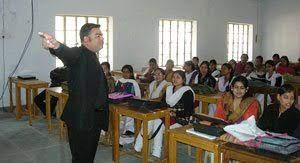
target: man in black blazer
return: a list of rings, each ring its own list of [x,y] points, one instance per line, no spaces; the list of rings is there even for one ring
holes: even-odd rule
[[[108,122],[108,88],[105,76],[96,54],[103,46],[103,35],[100,29],[100,25],[91,23],[87,23],[82,26],[80,32],[81,46],[70,48],[58,42],[52,35],[45,33],[40,33],[42,38],[43,36],[42,45],[45,49],[49,49],[50,53],[58,57],[69,69],[69,82],[68,80],[69,97],[64,109],[61,119],[67,124],[69,143],[72,155],[72,163],[92,163],[94,159],[100,135],[101,129],[107,130]]]

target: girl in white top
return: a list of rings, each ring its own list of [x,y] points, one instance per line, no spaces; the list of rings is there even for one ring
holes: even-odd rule
[[[232,80],[234,71],[232,67],[229,63],[224,63],[221,68],[221,77],[219,77],[218,82],[215,89],[219,92],[225,93],[226,92],[229,90],[229,86],[231,81]],[[211,116],[213,116],[215,113],[217,106],[216,104],[210,104],[208,105],[209,113],[207,113]]]
[[[185,74],[186,82],[185,80],[186,85],[196,84],[195,83],[195,79],[199,72],[196,70],[195,66],[192,61],[186,61],[184,64],[184,65],[183,69],[185,70]]]
[[[267,73],[265,74],[265,78],[268,82],[269,81],[270,86],[272,86],[279,87],[284,84],[283,79],[281,75],[275,71],[276,66],[274,62],[275,61],[269,60],[267,61],[266,61],[265,65]],[[256,94],[256,97],[260,104],[262,109],[264,109],[264,95],[262,94]],[[269,94],[267,100],[267,104],[268,106],[271,102],[271,98]]]
[[[252,78],[258,78],[255,71],[253,70],[255,70],[254,65],[252,62],[247,62],[245,67],[245,71],[247,72],[241,74],[241,76],[243,76],[247,78],[249,80]]]
[[[227,63],[224,63],[221,68],[221,76],[218,81],[218,84],[216,86],[216,90],[218,90],[220,92],[226,92],[229,88],[228,89],[229,85],[229,84],[233,76],[232,73],[233,75],[233,69],[231,65]]]
[[[134,95],[135,97],[136,98],[141,99],[141,92],[138,84],[134,79],[133,73],[133,69],[131,65],[124,65],[122,68],[122,78],[121,78],[116,82],[115,91],[116,92],[129,93]],[[134,130],[134,119],[129,117],[123,116],[122,117],[120,123],[120,131],[124,134],[128,131],[132,132],[133,134]],[[120,139],[120,144],[126,144],[121,142],[123,142],[123,139]]]
[[[167,82],[165,79],[165,72],[162,68],[157,68],[154,72],[154,81],[150,83],[149,88],[149,100],[153,100],[162,101],[165,96],[166,91],[167,87],[171,85],[171,83]],[[154,142],[152,150],[152,155],[156,157],[160,157],[161,153],[162,144],[162,140],[160,140],[162,137],[163,132],[158,132],[156,136],[154,138]],[[156,130],[160,130],[160,128],[164,129],[164,127],[162,124],[162,120],[160,119],[156,119],[148,122],[148,133],[149,135],[153,134]],[[134,147],[136,151],[140,152],[142,150],[143,140],[141,132],[142,134],[142,128],[136,139],[135,145]]]
[[[218,78],[220,76],[220,72],[217,68],[217,63],[215,59],[211,59],[213,60],[210,60],[210,66],[211,74],[214,78]]]
[[[166,102],[172,109],[171,108],[170,119],[170,124],[171,124],[170,128],[174,128],[182,126],[181,125],[175,121],[175,117],[183,118],[190,117],[194,112],[194,96],[195,96],[193,91],[189,86],[185,86],[185,74],[182,70],[178,70],[173,73],[173,85],[167,87],[166,94]],[[154,123],[154,127],[150,129],[148,129],[148,134],[150,130],[151,132],[155,131],[160,124],[162,124],[154,138],[154,143],[153,148],[152,155],[156,157],[160,157],[161,155],[161,150],[163,138],[164,126],[162,123],[161,119],[156,119]],[[141,137],[138,137],[136,143],[134,147],[136,151],[141,151],[142,147],[142,142]]]

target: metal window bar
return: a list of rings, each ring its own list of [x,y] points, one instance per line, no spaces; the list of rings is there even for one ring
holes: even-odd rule
[[[191,43],[190,49],[191,55],[190,53],[190,58],[192,58],[193,54],[193,50],[192,52],[193,46],[193,25],[194,25],[192,21],[191,22],[191,40],[190,45]]]
[[[184,21],[183,25],[184,23],[183,32],[184,30],[183,40],[184,38],[183,47],[183,64],[185,61],[185,45],[186,41],[185,34],[186,33],[185,30],[186,26],[186,22]]]
[[[177,21],[177,36],[176,49],[176,63],[177,67],[179,63],[178,61],[179,51],[179,47],[178,49],[179,45],[179,21]]]

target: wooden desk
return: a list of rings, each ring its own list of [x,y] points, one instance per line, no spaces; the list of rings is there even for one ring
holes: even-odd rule
[[[222,95],[220,94],[205,95],[195,94],[195,100],[202,101],[202,113],[208,115],[209,111],[208,110],[208,106],[210,103],[215,104],[217,104],[219,99],[220,99]]]
[[[120,104],[116,105],[117,104],[113,104],[109,106],[111,107],[111,111],[113,111],[113,127],[114,131],[113,152],[113,158],[114,162],[118,163],[120,155],[126,153],[120,153],[119,148],[119,130],[120,116],[122,115],[134,118],[136,122],[136,120],[143,125],[143,133],[148,133],[148,121],[160,118],[165,118],[165,128],[169,130],[170,122],[170,110],[166,108],[160,109],[154,110],[156,111],[143,110],[138,108],[128,107]],[[148,162],[148,136],[144,136],[143,139],[142,158],[142,162],[144,163]],[[138,128],[135,128],[135,136],[141,131],[136,129]],[[168,140],[165,133],[165,138],[164,140]],[[166,145],[166,141],[165,141],[165,145]]]
[[[59,116],[60,117],[63,111],[65,105],[67,101],[69,94],[65,92],[63,92],[61,87],[53,87],[49,88],[46,88],[46,116],[48,123],[48,129],[50,133],[52,129],[51,116],[50,100],[51,96],[59,98],[58,99],[57,103],[57,107],[56,114],[58,118]],[[64,138],[64,122],[59,118],[60,132],[60,137],[61,139]]]
[[[277,87],[269,86],[259,86],[254,84],[256,83],[253,83],[249,82],[249,94],[253,95],[253,96],[257,93],[263,94],[264,96],[264,108],[268,107],[267,106],[267,103],[268,95],[276,94],[277,92],[278,87],[277,89]]]
[[[259,153],[259,151],[254,149],[250,148],[240,145],[229,143],[227,143],[223,145],[222,144],[221,151],[223,154],[223,162],[227,163],[233,160],[241,162],[262,163],[260,162],[269,163],[273,163],[292,162],[300,162],[300,157],[295,156],[290,158],[279,158],[281,157],[275,154]]]
[[[204,150],[206,151],[213,152],[214,154],[214,161],[215,163],[219,163],[221,159],[220,147],[222,143],[221,141],[215,140],[211,140],[200,137],[186,132],[186,129],[192,128],[192,126],[188,125],[189,126],[185,126],[167,131],[168,132],[169,142],[169,163],[176,163],[176,158],[177,142],[179,142],[187,144],[196,147],[196,162],[198,163],[202,162],[202,154]]]
[[[38,93],[38,89],[43,88],[47,88],[49,84],[48,82],[37,80],[23,80],[13,77],[11,77],[7,80],[9,80],[10,103],[10,110],[13,110],[12,90],[12,83],[14,83],[16,88],[15,92],[16,96],[16,107],[15,111],[16,117],[17,120],[21,118],[24,113],[23,112],[21,106],[21,88],[25,88],[26,92],[26,108],[29,112],[29,125],[32,125],[32,119],[35,115],[36,106],[35,105],[32,101],[34,98]]]

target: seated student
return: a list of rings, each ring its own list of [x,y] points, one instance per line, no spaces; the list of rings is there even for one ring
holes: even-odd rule
[[[271,86],[273,86],[280,87],[283,83],[283,79],[281,75],[279,73],[275,72],[275,64],[272,60],[268,60],[265,64],[266,70],[265,78],[269,81]]]
[[[297,135],[296,132],[297,129],[300,124],[300,110],[295,107],[294,102],[295,89],[291,85],[287,84],[284,84],[279,88],[277,96],[277,100],[276,103],[269,105],[264,111],[258,122],[258,126],[260,129],[278,133],[286,133],[291,136],[298,137],[296,138],[300,139],[300,134]]]
[[[218,84],[217,84],[215,89],[220,92],[225,92],[229,90],[229,84],[231,80],[233,77],[233,70],[232,66],[228,63],[224,63],[221,68],[221,77],[219,77],[218,82]]]
[[[108,86],[109,90],[109,94],[110,93],[114,92],[115,82],[115,80],[112,76],[110,72],[110,66],[109,62],[103,62],[102,61],[101,66],[103,70],[104,71]]]
[[[165,100],[162,98],[165,98],[166,88],[172,84],[170,83],[165,80],[164,81],[165,76],[165,72],[162,68],[157,68],[154,73],[154,77],[155,79],[149,86],[149,100],[155,100],[160,101]],[[158,135],[160,134],[164,134],[161,132],[157,132],[157,134],[159,134],[154,137],[154,142],[152,151],[152,155],[156,157],[160,157],[161,153],[162,144],[162,140],[159,140],[163,137]],[[148,122],[148,133],[155,133],[156,130],[160,130],[161,127],[165,128],[162,125],[162,120],[160,119],[156,119]],[[141,134],[142,130],[141,130],[138,135],[136,139],[136,142],[134,147],[136,151],[140,152],[142,148],[143,143],[143,139]]]
[[[165,78],[165,71],[161,68],[157,68],[154,72],[154,78],[155,80],[150,83],[149,88],[149,96],[148,96],[150,100],[152,100],[161,101],[164,97],[166,90],[166,89],[171,83],[166,81]]]
[[[272,57],[272,59],[276,68],[279,66],[280,62],[280,58],[279,54],[275,53]]]
[[[208,61],[203,61],[200,65],[200,73],[196,76],[195,80],[195,84],[199,84],[206,85],[210,87],[215,88],[216,83],[216,79],[210,74],[209,63]],[[203,111],[202,110],[202,103],[200,100],[199,105],[199,112]],[[213,106],[209,107],[209,110],[211,110],[210,108],[213,108]]]
[[[259,77],[265,74],[265,65],[263,63],[263,57],[261,56],[257,56],[255,60],[255,67],[256,75]]]
[[[210,60],[210,66],[211,74],[214,78],[218,78],[220,76],[220,72],[217,68],[217,63],[215,59],[211,59],[213,60]]]
[[[237,63],[235,68],[235,72],[240,75],[240,74],[245,73],[245,67],[248,60],[248,55],[246,54],[242,54],[241,57],[241,61]]]
[[[198,57],[194,57],[193,56],[192,61],[196,70],[199,71],[200,71],[199,66],[199,62],[200,62]]]
[[[257,78],[257,76],[254,70],[255,70],[254,65],[252,62],[247,62],[245,67],[245,71],[247,72],[240,74],[243,76],[247,78],[248,80],[252,78]]]
[[[131,65],[124,65],[121,70],[122,72],[122,78],[118,79],[115,86],[114,91],[115,92],[121,92],[128,93],[132,94],[138,98],[141,98],[141,94],[140,89],[138,84],[134,79],[133,69]]]
[[[114,91],[116,92],[120,92],[133,94],[136,98],[141,99],[141,92],[138,84],[134,79],[133,69],[131,65],[124,65],[121,70],[122,72],[122,78],[118,79]],[[133,118],[123,116],[121,121],[120,122],[120,131],[123,131],[123,134],[128,135],[132,135],[134,132],[134,122]]]
[[[186,79],[185,83],[188,85],[190,85],[195,83],[195,78],[198,74],[199,73],[196,69],[192,61],[186,61],[184,64],[183,70],[184,68],[185,72]]]
[[[141,78],[141,82],[148,83],[149,83],[154,80],[154,71],[157,67],[158,68],[157,62],[155,58],[151,58],[148,63],[149,65],[149,66],[143,73],[143,78]]]
[[[258,101],[253,97],[249,97],[247,93],[249,81],[244,77],[242,76],[236,76],[231,83],[230,87],[230,91],[223,95],[223,98],[218,102],[216,111],[215,116],[229,122],[230,123],[238,123],[244,120],[245,120],[251,116],[254,115],[257,120],[260,114],[260,107]]]
[[[188,86],[185,86],[185,74],[182,70],[178,70],[173,73],[173,81],[171,86],[167,87],[166,94],[166,103],[171,107],[170,128],[176,128],[181,126],[186,125],[181,122],[189,123],[190,116],[192,116],[194,112],[194,93],[192,89]],[[161,156],[161,151],[163,136],[164,129],[164,125],[162,125],[162,126],[157,133],[154,138],[154,142],[153,151],[152,155],[159,157]],[[135,146],[135,150],[140,152],[142,148],[142,144],[141,140],[140,140],[136,142]],[[156,123],[158,124],[163,122],[159,119],[154,121],[160,121]]]
[[[211,75],[209,67],[209,62],[207,61],[203,61],[200,65],[200,72],[195,78],[195,84],[200,84],[209,86],[213,88],[215,87],[216,82],[215,78]]]
[[[50,87],[57,87],[61,86],[61,83],[65,81],[68,81],[68,71],[67,67],[59,67],[57,68],[56,68],[50,72],[50,76],[51,82]],[[46,117],[46,105],[45,101],[46,97],[46,92],[44,89],[42,92],[37,95],[34,99],[34,101],[37,106]],[[51,97],[50,100],[50,112],[52,116],[56,116],[55,111],[55,109],[57,102],[58,99],[55,97]]]
[[[293,67],[290,66],[289,60],[287,56],[282,56],[280,60],[280,64],[279,65],[276,69],[276,72],[280,73],[282,75],[288,73],[292,75],[293,75],[295,71]]]
[[[236,71],[236,67],[237,63],[234,59],[230,59],[232,60],[228,61],[228,64],[230,64],[233,70],[232,72],[233,76],[237,76],[240,74]]]
[[[171,82],[172,82],[172,78],[173,74],[174,70],[173,72],[174,65],[174,61],[172,59],[168,59],[170,60],[167,60],[165,67],[166,65],[165,73],[167,74],[165,75],[166,81]]]
[[[269,82],[270,86],[281,87],[279,86],[283,85],[283,80],[282,76],[278,73],[275,72],[275,63],[271,60],[267,60],[265,64],[266,69],[266,73],[264,77],[268,82]],[[264,95],[262,94],[257,94],[255,95],[257,99],[260,103],[261,106],[264,110]],[[268,96],[267,103],[268,106],[271,102],[271,98],[272,97]]]

